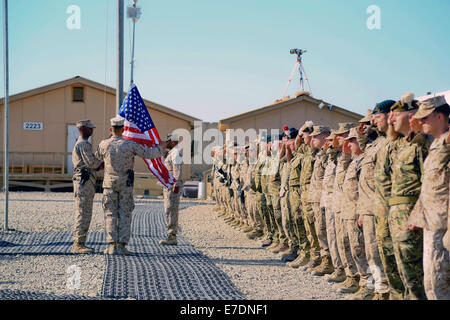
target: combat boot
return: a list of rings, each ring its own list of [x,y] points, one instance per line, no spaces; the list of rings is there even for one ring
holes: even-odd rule
[[[263,236],[263,232],[259,230],[253,230],[253,231],[247,234],[247,236],[249,239],[253,239],[258,238],[262,236]]]
[[[297,252],[297,248],[295,247],[291,247],[289,251],[287,251],[281,255],[281,258],[282,262],[290,262],[295,260],[298,256]]]
[[[278,246],[280,244],[278,243],[280,242],[276,241],[273,240],[271,244],[265,249],[270,250],[271,250]]]
[[[176,235],[169,235],[167,239],[165,240],[161,240],[158,242],[162,245],[177,245],[177,240]]]
[[[235,220],[233,221],[232,221],[228,224],[232,227],[234,227],[238,225],[239,223],[239,221]]]
[[[123,255],[129,255],[132,253],[125,247],[125,243],[119,243],[117,247],[118,249],[118,254]]]
[[[357,279],[357,277],[347,277],[347,278],[343,283],[336,286],[336,291],[339,293],[356,293],[359,289],[359,283]]]
[[[320,257],[319,259],[311,260],[305,265],[300,268],[303,271],[309,271],[309,272],[316,267],[318,267],[321,263]]]
[[[369,288],[366,286],[362,286],[356,293],[346,299],[349,300],[371,300],[373,299],[375,295],[374,290]]]
[[[104,250],[104,254],[113,255],[118,253],[117,244],[113,242],[108,244],[110,245]]]
[[[386,293],[375,293],[374,298],[373,296],[372,300],[389,300],[390,293],[388,292]]]
[[[271,245],[272,243],[272,239],[268,238],[269,239],[265,239],[262,243],[261,246],[263,247],[267,247]]]
[[[310,257],[309,253],[307,253],[301,252],[295,260],[286,264],[289,267],[294,268],[298,268],[301,266],[305,265],[310,261]]]
[[[326,274],[332,274],[334,270],[331,260],[331,257],[329,256],[324,256],[322,259],[322,263],[317,267],[312,270],[311,274],[317,276],[323,276]]]
[[[291,247],[288,246],[290,245],[284,244],[284,248],[282,248],[279,252],[279,253],[281,257],[286,254],[290,254],[292,250]]]
[[[74,253],[84,254],[87,253],[92,253],[93,251],[93,249],[85,246],[86,245],[82,242],[74,242],[73,245],[71,252]]]
[[[276,247],[271,250],[271,252],[277,254],[275,253],[280,253],[282,251],[286,251],[284,250],[289,249],[289,247],[286,243],[282,243],[280,244]]]
[[[335,269],[333,273],[329,275],[326,276],[326,278],[327,282],[334,283],[340,283],[346,280],[346,277],[344,269],[338,268],[340,269]]]
[[[254,231],[254,228],[250,226],[247,226],[247,227],[243,229],[244,234],[245,233],[249,233]]]

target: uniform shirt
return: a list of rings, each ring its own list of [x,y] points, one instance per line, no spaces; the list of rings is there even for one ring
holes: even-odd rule
[[[305,144],[301,144],[297,149],[290,162],[289,183],[289,187],[299,187],[300,185],[300,180],[302,161],[305,151]]]
[[[423,162],[428,152],[428,150],[431,140],[428,135],[420,134],[419,135],[400,138],[395,148],[391,154],[391,171],[392,177],[391,200],[392,200],[398,197],[419,197],[421,186],[421,181],[423,170]]]
[[[326,153],[327,157],[326,161],[322,187],[321,203],[321,207],[323,207],[331,209],[332,204],[333,200],[333,192],[334,184],[336,169],[337,162],[337,158],[340,152],[339,150],[331,147],[328,148]]]
[[[280,190],[280,197],[281,197],[285,196],[287,191],[288,191],[289,185],[289,164],[287,160],[285,155],[280,161],[280,167],[281,165],[280,174],[280,183],[281,181]]]
[[[309,195],[309,202],[320,203],[322,194],[322,188],[325,171],[326,164],[327,160],[327,154],[325,150],[322,149],[316,154],[314,164],[310,182]]]
[[[90,178],[95,184],[95,178],[93,170],[97,168],[101,165],[102,161],[96,158],[93,152],[91,143],[87,140],[85,140],[80,136],[77,141],[74,147],[72,154],[72,159],[74,170],[73,175],[73,179],[81,177],[81,169],[88,169],[91,174]]]
[[[400,139],[401,138],[397,138],[393,140],[386,138],[381,144],[377,152],[377,157],[374,171],[375,203],[375,214],[381,216],[385,216],[389,210],[389,205],[388,201],[390,197],[391,193],[392,184],[391,173],[391,155]]]
[[[278,154],[274,154],[269,157],[267,166],[266,167],[266,172],[268,176],[267,178],[267,182],[268,184],[267,189],[269,193],[279,195],[281,184],[281,168],[280,164],[279,155]]]
[[[122,137],[114,136],[111,138],[101,141],[96,152],[96,157],[105,161],[105,171],[103,184],[103,188],[111,188],[117,186],[125,186],[128,178],[127,170],[133,170],[134,166],[134,157],[137,156],[148,159],[158,158],[162,156],[161,148],[158,144],[155,148],[147,148],[131,140],[127,140]]]
[[[170,150],[167,156],[164,161],[165,164],[170,173],[171,173],[176,180],[174,187],[182,187],[184,183],[183,178],[183,170],[182,153],[178,146],[176,146]]]
[[[361,164],[364,158],[364,154],[357,156],[353,156],[352,160],[347,169],[342,187],[343,193],[345,197],[344,201],[342,203],[342,210],[341,215],[342,219],[358,219],[357,205],[359,196],[358,187],[358,181],[360,177],[361,168]]]
[[[315,157],[317,150],[315,150],[308,145],[305,145],[305,150],[304,155],[302,159],[302,166],[300,176],[300,186],[305,188],[309,186],[311,179],[314,167]]]
[[[375,195],[375,178],[374,174],[378,151],[384,144],[387,138],[383,136],[379,136],[378,138],[366,144],[364,152],[364,158],[361,164],[361,170],[358,189],[359,194],[358,205],[358,213],[362,215],[374,215],[373,202]]]
[[[332,194],[333,200],[332,209],[335,213],[339,214],[342,210],[343,203],[345,200],[345,196],[343,190],[343,185],[347,169],[351,161],[351,155],[342,152],[338,155],[337,160],[336,171],[333,188],[333,196]]]
[[[450,159],[450,145],[445,142],[445,134],[441,138],[434,140],[430,147],[429,153],[424,163],[424,172],[422,178],[422,183],[419,201],[416,204],[409,219],[409,223],[422,228],[433,231],[447,229],[449,201]]]

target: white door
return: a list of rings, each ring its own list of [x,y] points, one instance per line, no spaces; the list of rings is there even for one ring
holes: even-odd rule
[[[74,125],[68,125],[67,128],[67,152],[73,153],[72,152],[74,147],[77,140],[79,136],[78,128]],[[72,155],[70,154],[71,155],[67,155],[67,173],[72,175],[74,167],[73,169]]]

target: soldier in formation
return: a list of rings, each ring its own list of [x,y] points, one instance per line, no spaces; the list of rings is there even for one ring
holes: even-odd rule
[[[449,120],[450,108],[444,97],[434,97],[421,102],[415,100],[413,93],[406,93],[398,101],[385,100],[378,103],[357,123],[340,123],[336,130],[308,121],[299,128],[284,128],[282,134],[252,141],[241,154],[238,146],[216,147],[213,151],[213,191],[217,204],[216,212],[229,224],[247,234],[248,238],[261,241],[261,246],[278,255],[288,267],[301,269],[317,276],[325,276],[338,292],[351,293],[349,299],[361,300],[412,299],[450,299],[449,222],[450,147]]]

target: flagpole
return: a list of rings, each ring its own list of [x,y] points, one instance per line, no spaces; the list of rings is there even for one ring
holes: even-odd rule
[[[5,152],[4,161],[4,189],[5,197],[4,210],[5,214],[4,219],[4,229],[9,230],[8,224],[9,198],[9,73],[8,40],[8,4],[7,0],[3,0],[3,36],[4,44],[3,42],[4,68],[4,93],[5,91],[4,105],[5,109],[4,114],[5,119],[4,132],[4,154]]]
[[[117,114],[122,104],[123,98],[123,76],[124,70],[123,66],[124,56],[124,0],[117,0],[117,23],[118,27],[117,36],[117,68],[116,91],[116,109]]]
[[[133,20],[133,25],[132,45],[131,62],[130,88],[131,88],[134,83],[134,66],[135,60],[134,62],[135,50],[135,36],[136,24],[140,17],[141,13],[141,9],[136,7],[137,3],[138,0],[133,0],[133,5],[132,7],[128,7],[127,13],[127,17]]]

